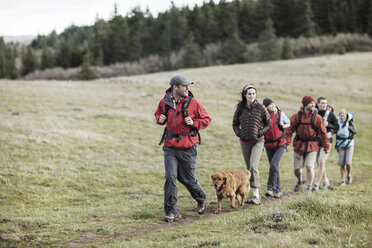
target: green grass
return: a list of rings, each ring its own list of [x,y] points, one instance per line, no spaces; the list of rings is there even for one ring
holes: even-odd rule
[[[369,128],[372,118],[370,107],[372,103],[372,53],[357,53],[344,55],[204,68],[83,82],[33,81],[0,81],[0,234],[16,234],[22,241],[0,241],[0,247],[72,247],[76,246],[117,247],[275,247],[368,247],[372,246],[371,167],[372,133]],[[346,108],[355,113],[355,121],[358,131],[353,162],[353,184],[338,188],[339,176],[336,150],[332,150],[327,163],[327,171],[333,188],[310,196],[292,193],[295,180],[292,169],[292,152],[284,154],[280,165],[281,181],[285,194],[284,198],[276,201],[268,200],[261,206],[250,206],[238,212],[230,210],[228,200],[223,201],[223,214],[214,216],[216,202],[209,176],[219,170],[245,169],[239,143],[232,130],[232,116],[242,88],[248,81],[257,85],[259,101],[270,96],[289,117],[300,108],[302,95],[310,94],[316,98],[322,94],[336,110]],[[190,88],[212,117],[212,124],[201,132],[203,144],[198,147],[197,177],[206,193],[209,205],[207,215],[199,217],[194,210],[196,205],[185,188],[179,184],[179,208],[187,219],[167,226],[163,222],[163,192],[164,174],[162,150],[158,143],[164,128],[155,124],[153,114],[168,85],[169,79],[178,72],[197,82]],[[261,193],[265,193],[268,171],[267,155],[263,152],[259,166],[262,186]]]

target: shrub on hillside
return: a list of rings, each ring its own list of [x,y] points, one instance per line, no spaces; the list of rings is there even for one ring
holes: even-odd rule
[[[76,68],[64,69],[60,67],[54,67],[56,68],[46,69],[42,71],[41,70],[37,70],[25,76],[24,79],[29,80],[38,80],[42,79],[47,80],[78,80],[80,79],[79,68]]]
[[[220,65],[223,64],[222,58],[221,57],[221,53],[223,46],[221,42],[217,42],[219,43],[213,43],[207,44],[203,50],[202,51],[202,57],[206,66]]]

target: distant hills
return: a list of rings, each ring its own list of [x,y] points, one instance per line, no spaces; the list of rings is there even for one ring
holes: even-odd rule
[[[26,36],[3,36],[4,42],[8,43],[9,42],[18,42],[18,43],[27,45],[31,43],[32,40],[36,38],[36,36],[24,35]]]

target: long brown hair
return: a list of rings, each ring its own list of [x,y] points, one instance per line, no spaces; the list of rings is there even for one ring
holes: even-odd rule
[[[236,108],[238,112],[238,117],[242,111],[243,107],[247,105],[247,101],[246,94],[248,90],[254,88],[256,92],[256,97],[257,95],[257,90],[253,84],[248,84],[244,86],[241,92],[241,99],[238,103],[236,107]]]

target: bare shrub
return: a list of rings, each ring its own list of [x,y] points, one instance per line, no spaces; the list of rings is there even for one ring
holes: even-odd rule
[[[64,69],[60,67],[54,67],[56,68],[46,69],[42,71],[41,70],[37,70],[27,75],[26,75],[24,79],[29,80],[37,80],[41,79],[50,80],[79,80],[80,78],[80,68],[76,68]]]
[[[322,54],[331,53],[338,53],[343,46],[347,52],[356,51],[362,52],[367,51],[372,51],[372,39],[368,35],[356,34],[341,33],[334,36],[322,36],[310,38],[301,37],[297,39],[291,39],[293,46],[293,50],[296,57],[300,57],[305,56]]]
[[[257,41],[256,43],[253,43],[246,45],[246,51],[244,53],[245,60],[249,62],[253,62],[260,61],[260,50],[258,46],[258,45]]]
[[[206,66],[220,65],[224,63],[223,62],[221,56],[223,46],[221,42],[217,42],[219,43],[213,43],[207,44],[203,50],[202,51],[202,57]]]

